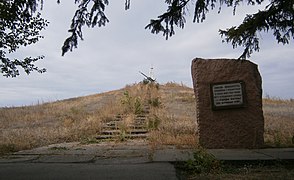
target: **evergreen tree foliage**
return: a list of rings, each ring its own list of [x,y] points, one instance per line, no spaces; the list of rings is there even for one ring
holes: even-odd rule
[[[161,33],[167,39],[175,34],[175,27],[184,28],[186,22],[187,12],[192,4],[194,7],[194,11],[193,22],[201,23],[206,19],[206,15],[212,10],[218,7],[218,12],[220,13],[223,6],[232,7],[234,16],[237,8],[240,4],[245,4],[253,6],[267,3],[267,4],[264,10],[260,10],[256,13],[247,15],[244,19],[243,23],[238,26],[234,26],[225,30],[218,30],[224,42],[231,43],[234,49],[240,46],[244,48],[244,51],[238,59],[245,59],[251,55],[254,51],[260,51],[258,34],[263,31],[268,32],[272,32],[278,43],[287,44],[294,38],[294,0],[165,0],[167,7],[166,11],[155,19],[151,19],[149,24],[145,28],[156,34]],[[69,50],[77,47],[78,41],[78,37],[82,40],[82,26],[87,25],[88,27],[101,26],[105,26],[109,21],[104,13],[106,5],[108,5],[108,0],[75,0],[75,3],[79,3],[79,8],[73,18],[70,31],[73,34],[68,38],[67,38],[62,49],[63,55]],[[130,8],[130,0],[125,0],[125,8],[126,10]]]
[[[33,64],[39,60],[44,58],[44,56],[32,57],[25,57],[22,59],[14,58],[10,57],[22,46],[27,46],[36,43],[42,36],[39,35],[40,31],[45,28],[49,23],[41,17],[40,13],[37,12],[38,6],[38,2],[42,5],[42,1],[30,0],[7,0],[0,2],[0,73],[7,77],[15,77],[19,75],[19,68],[21,68],[28,74],[33,71],[36,71],[42,73],[46,71],[44,68],[40,69]]]
[[[92,27],[99,26],[97,27],[105,26],[109,21],[104,12],[106,7],[109,3],[108,0],[74,0],[76,1],[74,2],[79,4],[78,8],[75,13],[70,26],[70,29],[68,30],[71,34],[71,36],[66,39],[62,48],[62,55],[64,55],[68,50],[72,51],[73,48],[77,48],[78,43],[78,39],[79,37],[82,41],[83,40],[83,36],[82,29],[83,26]],[[129,7],[129,3],[130,2],[126,1],[126,7]]]
[[[262,31],[268,32],[272,32],[278,43],[287,44],[294,38],[294,0],[271,0],[269,1],[259,0],[194,0],[196,1],[189,0],[166,0],[168,7],[167,11],[156,19],[151,21],[145,28],[151,29],[151,33],[162,33],[167,38],[175,34],[174,27],[175,25],[183,29],[186,22],[185,20],[188,2],[194,3],[195,8],[193,22],[203,22],[206,18],[208,12],[218,6],[220,14],[222,6],[233,7],[233,14],[235,14],[236,8],[242,3],[246,3],[249,5],[257,5],[268,2],[269,3],[264,10],[261,10],[254,14],[247,15],[242,24],[223,30],[219,30],[220,35],[223,37],[223,42],[231,43],[234,49],[239,46],[244,47],[244,51],[238,59],[244,59],[254,52],[260,50],[258,33]]]
[[[244,51],[238,59],[244,59],[248,57],[255,51],[260,51],[259,40],[259,32],[265,32],[272,33],[277,43],[288,44],[294,39],[294,0],[164,0],[167,6],[167,10],[156,18],[150,20],[149,24],[147,24],[145,28],[156,34],[161,33],[167,39],[175,34],[175,27],[184,28],[190,7],[194,7],[193,22],[198,23],[203,22],[210,11],[217,8],[220,14],[222,7],[233,7],[233,15],[240,4],[255,5],[266,4],[265,9],[259,11],[254,14],[248,14],[240,25],[231,27],[224,30],[218,30],[224,42],[231,43],[234,48],[243,47]],[[36,61],[44,57],[40,56],[34,58],[30,57],[26,57],[22,59],[12,59],[7,56],[17,51],[19,47],[33,44],[43,37],[38,34],[49,24],[46,20],[42,18],[39,12],[42,8],[43,0],[1,0],[0,5],[0,73],[8,77],[14,77],[19,75],[18,67],[22,67],[28,75],[31,71],[45,72],[45,69],[40,69],[34,65]],[[65,41],[62,47],[62,55],[78,47],[78,40],[83,40],[83,26],[91,28],[105,26],[109,21],[105,13],[105,10],[110,0],[73,0],[78,7],[72,19],[69,31],[71,34]],[[131,4],[131,0],[125,0],[125,10],[129,9]],[[60,4],[60,0],[55,1]]]
[[[245,18],[242,24],[229,28],[225,30],[219,30],[221,36],[224,37],[224,41],[232,44],[234,48],[241,45],[245,49],[243,53],[240,57],[240,59],[244,59],[252,54],[253,51],[259,51],[259,41],[258,32],[264,31],[267,32],[272,32],[278,43],[289,44],[290,40],[294,38],[294,0],[272,0],[266,7],[266,9],[262,11],[258,11],[257,13],[248,15]]]

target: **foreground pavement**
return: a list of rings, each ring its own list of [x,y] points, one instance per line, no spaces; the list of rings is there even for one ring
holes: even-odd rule
[[[189,159],[193,159],[193,152],[196,150],[188,149],[179,149],[173,146],[155,147],[150,146],[147,142],[141,141],[128,141],[130,142],[117,143],[111,142],[95,144],[66,143],[47,146],[31,150],[22,151],[6,156],[0,158],[0,179],[144,179],[178,179],[176,170],[172,162],[185,161]],[[211,149],[207,151],[214,155],[217,159],[227,161],[287,161],[294,162],[294,148],[287,148],[283,149],[257,149],[253,150],[241,149]]]
[[[171,162],[179,161],[183,161],[190,158],[190,151],[176,149],[172,146],[162,148],[155,150],[143,141],[140,142],[136,141],[132,142],[116,143],[111,142],[105,143],[83,145],[79,143],[68,143],[52,145],[31,150],[22,151],[0,158],[0,179],[86,179],[154,179],[152,180],[161,179],[177,179],[176,170]]]

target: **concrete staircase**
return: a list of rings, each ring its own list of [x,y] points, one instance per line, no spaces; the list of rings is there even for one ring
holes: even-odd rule
[[[111,121],[105,122],[102,126],[102,128],[100,133],[96,138],[96,139],[101,140],[116,140],[137,139],[144,139],[148,137],[148,131],[147,127],[148,127],[147,119],[147,115],[148,114],[144,113],[143,114],[130,116],[131,115],[123,115],[119,114],[114,117]]]

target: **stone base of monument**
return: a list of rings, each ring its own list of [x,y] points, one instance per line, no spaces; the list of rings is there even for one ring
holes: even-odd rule
[[[207,59],[195,58],[192,63],[192,75],[196,101],[196,107],[199,143],[202,147],[210,149],[215,148],[259,148],[263,146],[264,142],[263,136],[264,130],[264,119],[262,107],[262,80],[256,64],[246,60],[222,59]]]

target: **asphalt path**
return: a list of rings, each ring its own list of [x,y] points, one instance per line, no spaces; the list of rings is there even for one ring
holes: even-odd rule
[[[173,165],[169,163],[153,163],[131,164],[109,164],[103,165],[99,164],[69,163],[62,164],[50,163],[11,163],[9,164],[0,164],[0,179],[7,180],[45,180],[49,180],[53,179],[58,180],[86,179],[86,180],[90,179],[106,180],[110,179],[129,180],[168,180],[172,180],[177,179],[176,173],[175,169]]]
[[[135,141],[134,142],[114,143],[109,142],[97,144],[88,144],[84,145],[77,142],[57,144],[30,150],[22,151],[0,157],[0,180],[20,180],[65,179],[99,179],[138,180],[162,180],[166,179],[168,180],[179,179],[176,169],[173,164],[179,161],[185,161],[189,159],[193,159],[193,154],[196,149],[188,149],[178,148],[174,146],[154,147],[150,146],[146,141],[141,142]],[[286,161],[292,163],[294,162],[294,148],[269,148],[267,149],[209,149],[208,152],[214,155],[217,159],[225,161],[236,161],[240,162],[245,161],[256,161],[275,162]]]

